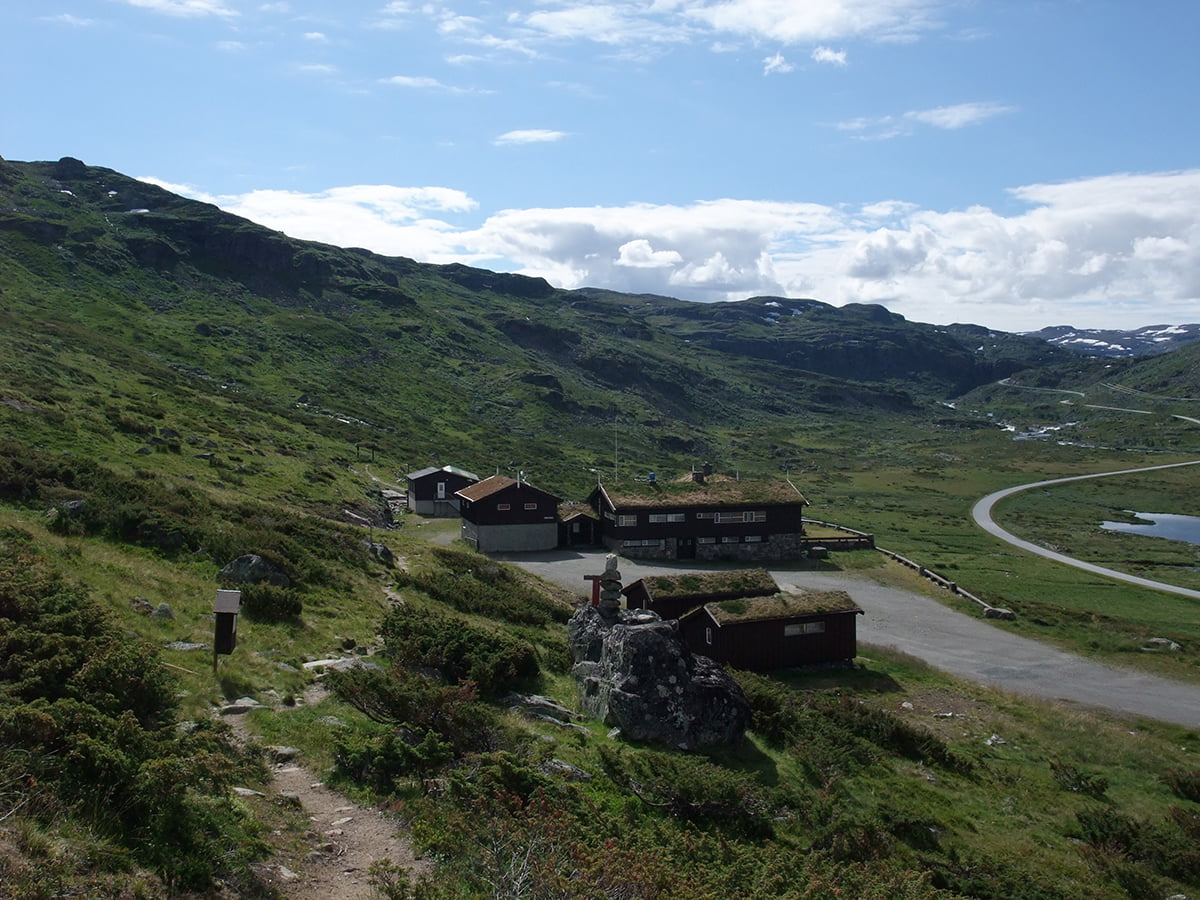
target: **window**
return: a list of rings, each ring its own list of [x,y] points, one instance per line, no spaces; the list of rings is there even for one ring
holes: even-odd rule
[[[747,511],[743,513],[743,521],[748,522],[766,522],[766,511]]]
[[[697,512],[695,515],[696,519],[701,520],[711,520],[715,519],[716,514],[713,512]]]
[[[705,537],[697,537],[697,544],[716,544],[716,538],[711,536]]]
[[[612,522],[616,522],[617,518],[615,514],[606,510],[603,514],[604,518]]]
[[[798,636],[823,633],[825,630],[825,621],[808,622],[785,625],[784,632],[784,636]]]
[[[621,527],[632,526],[636,526],[638,518],[636,514],[630,515],[619,515],[617,524]]]
[[[705,632],[705,638],[706,644],[711,645],[713,642],[713,633],[711,627],[706,627]]]
[[[441,500],[446,499],[446,482],[437,482],[436,487],[436,499]]]
[[[511,504],[507,503],[498,503],[496,509],[499,511],[507,511],[511,509]]]
[[[760,535],[748,535],[743,537],[743,541],[748,543],[757,542],[761,542],[764,538]]]
[[[740,543],[740,537],[736,536],[723,536],[720,541],[727,544],[732,543]]]
[[[535,510],[538,508],[538,504],[535,502],[530,503],[524,503],[524,510]]]
[[[663,546],[663,541],[654,539],[648,539],[644,540],[626,540],[622,542],[622,547],[633,548],[654,548],[661,549]]]
[[[685,513],[665,513],[653,514],[648,515],[648,521],[653,524],[664,523],[677,523],[685,521]]]

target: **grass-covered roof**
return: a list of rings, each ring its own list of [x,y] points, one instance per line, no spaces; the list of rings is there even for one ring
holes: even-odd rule
[[[746,478],[738,479],[720,476],[712,476],[699,483],[691,479],[676,481],[628,481],[612,484],[602,484],[601,488],[616,507],[741,506],[748,504],[806,503],[805,496],[786,478]]]
[[[671,599],[679,597],[730,596],[750,597],[776,594],[780,588],[765,569],[742,569],[713,572],[698,572],[675,575],[660,575],[644,577],[643,581],[654,599]]]
[[[856,613],[862,611],[845,590],[782,592],[768,596],[733,599],[707,604],[705,607],[721,625],[744,621],[796,617],[836,613]]]

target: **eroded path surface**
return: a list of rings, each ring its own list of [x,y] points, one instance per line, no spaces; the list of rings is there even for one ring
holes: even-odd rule
[[[310,823],[296,849],[263,865],[259,874],[289,900],[376,900],[380,895],[368,876],[372,864],[386,859],[418,876],[430,872],[430,861],[416,856],[412,844],[399,821],[376,808],[360,805],[322,783],[317,775],[294,758],[284,759],[272,765],[272,782],[264,793],[272,801],[296,805]],[[253,739],[244,717],[252,706],[239,702],[221,711],[240,741]],[[311,703],[320,698],[313,693],[306,698]]]
[[[1044,699],[1099,708],[1124,715],[1142,716],[1193,728],[1200,727],[1200,687],[1133,670],[1107,666],[1015,634],[979,618],[952,610],[932,598],[844,573],[817,573],[778,567],[769,571],[782,588],[845,589],[866,613],[858,622],[858,637],[864,643],[894,647],[959,677]],[[502,557],[535,574],[582,594],[591,589],[583,576],[603,572],[605,554],[601,551],[561,551],[539,554],[513,554]],[[619,567],[625,585],[643,576],[706,570],[705,566],[674,563],[648,564],[622,559]]]

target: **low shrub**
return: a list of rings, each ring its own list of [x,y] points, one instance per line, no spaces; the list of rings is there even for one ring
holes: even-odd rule
[[[298,619],[304,610],[301,596],[295,588],[278,586],[265,582],[260,582],[255,584],[240,584],[241,600],[241,611],[249,619],[263,623],[279,623]]]
[[[502,694],[539,673],[536,650],[529,643],[518,640],[497,629],[473,624],[463,617],[436,613],[406,604],[394,607],[385,618],[380,630],[385,646],[385,653],[401,666],[436,669],[448,683],[471,681],[478,685],[483,693],[491,695]]]
[[[1171,769],[1166,772],[1163,777],[1164,782],[1177,797],[1200,804],[1200,769],[1185,770],[1181,769]]]

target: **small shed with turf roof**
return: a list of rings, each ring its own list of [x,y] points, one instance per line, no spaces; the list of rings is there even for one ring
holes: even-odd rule
[[[863,612],[845,591],[834,590],[778,593],[769,596],[740,598],[706,603],[679,618],[679,630],[692,651],[733,667],[757,671],[851,661],[857,654],[856,619]]]
[[[741,598],[772,595],[779,592],[779,587],[767,571],[759,568],[706,572],[691,572],[676,574],[647,576],[632,583],[623,589],[628,609],[650,609],[665,619],[677,618],[706,603]]]

